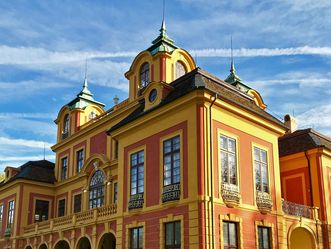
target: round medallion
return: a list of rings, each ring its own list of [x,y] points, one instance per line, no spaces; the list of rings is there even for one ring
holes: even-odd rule
[[[149,95],[149,100],[150,102],[154,102],[157,97],[157,90],[156,89],[152,89]]]

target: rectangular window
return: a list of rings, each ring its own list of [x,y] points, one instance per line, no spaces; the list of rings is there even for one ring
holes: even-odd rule
[[[130,173],[131,179],[130,178],[131,185],[131,195],[135,195],[137,194],[144,193],[144,152],[143,150],[138,152],[131,155],[131,175]]]
[[[237,168],[236,147],[236,140],[232,138],[228,137],[224,135],[220,135],[220,148],[221,170],[221,175],[222,183],[225,183],[237,185]]]
[[[78,195],[74,195],[74,213],[82,212],[81,211],[81,204],[82,194],[76,194]]]
[[[66,157],[64,158],[62,158],[61,163],[61,180],[63,180],[67,178],[67,174],[68,162],[68,158]]]
[[[238,247],[237,227],[237,224],[233,222],[231,222],[223,221],[223,241],[224,249],[237,249]]]
[[[3,217],[3,205],[0,205],[0,233],[2,231],[2,227]]]
[[[134,228],[130,229],[130,249],[143,249],[143,227],[137,227],[139,228]]]
[[[58,201],[58,217],[60,217],[65,215],[65,199],[62,199]]]
[[[256,190],[259,191],[269,193],[268,173],[267,155],[267,151],[264,150],[256,147],[254,147],[254,162],[255,174],[255,178]]]
[[[114,159],[118,159],[118,149],[119,145],[118,140],[114,140]]]
[[[260,225],[258,228],[258,235],[259,245],[259,249],[269,249],[271,248],[270,237],[270,228],[266,227],[262,227]]]
[[[117,182],[115,183],[114,184],[114,188],[113,199],[113,203],[116,204],[117,203],[118,195],[118,186]]]
[[[84,162],[84,150],[82,149],[78,151],[77,150],[76,157],[76,168],[77,172],[80,172],[83,166]]]
[[[49,208],[49,201],[41,200],[36,200],[35,207],[35,222],[39,222],[43,221],[48,220]]]
[[[9,202],[8,207],[8,213],[7,224],[7,228],[11,228],[13,224],[14,220],[14,212],[15,204],[14,200],[13,200]]]
[[[173,222],[167,223],[165,225],[165,249],[180,249],[181,247],[181,225],[180,221],[175,221],[177,222]]]
[[[180,136],[176,136],[163,142],[163,151],[164,179],[164,183],[163,181],[164,186],[181,183],[180,182]]]

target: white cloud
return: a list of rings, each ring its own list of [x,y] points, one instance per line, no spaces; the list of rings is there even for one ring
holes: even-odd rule
[[[23,118],[40,119],[49,119],[51,117],[55,117],[58,115],[55,113],[8,113],[5,112],[1,113],[0,111],[0,119],[9,118]]]
[[[313,128],[329,136],[331,136],[331,102],[324,104],[323,107],[317,107],[309,109],[309,110],[304,112],[296,117],[297,118],[299,127],[304,128]]]
[[[1,45],[0,48],[0,64],[13,65],[25,65],[42,64],[46,65],[55,64],[68,63],[80,61],[84,61],[85,59],[108,58],[133,57],[138,53],[126,51],[122,52],[113,52],[91,51],[73,51],[63,52],[51,51],[43,48],[29,47],[13,47]]]
[[[42,160],[44,159],[44,155],[36,155],[32,156],[28,156],[14,157],[6,157],[5,160],[1,160],[6,162],[15,161],[20,162],[33,161]],[[53,160],[55,159],[55,155],[45,155],[45,159],[48,160]]]
[[[259,57],[263,56],[264,57],[279,56],[302,55],[312,55],[331,56],[331,47],[318,47],[302,46],[304,47],[282,48],[268,48],[246,49],[248,48],[234,49],[232,54],[236,57]],[[216,49],[213,48],[209,49],[192,50],[190,51],[192,55],[196,55],[200,57],[230,57],[231,53],[231,49]]]
[[[7,145],[15,146],[19,146],[35,148],[48,148],[52,146],[52,144],[46,142],[33,140],[17,139],[13,139],[4,137],[0,137],[0,144],[3,146],[9,146]]]

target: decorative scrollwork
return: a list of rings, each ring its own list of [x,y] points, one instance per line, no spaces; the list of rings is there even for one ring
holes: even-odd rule
[[[163,189],[162,198],[162,202],[165,202],[175,200],[179,200],[180,198],[180,184],[170,184],[172,185],[164,186]]]
[[[225,204],[229,207],[235,207],[239,205],[241,196],[240,195],[239,190],[237,185],[230,184],[226,183],[222,183],[221,188],[221,195]]]
[[[272,209],[272,202],[271,195],[269,193],[257,191],[256,202],[257,206],[261,213],[267,213],[271,211]]]

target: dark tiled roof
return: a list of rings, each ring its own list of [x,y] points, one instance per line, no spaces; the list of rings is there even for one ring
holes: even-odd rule
[[[196,69],[185,75],[176,80],[170,84],[174,89],[167,96],[159,105],[144,112],[144,101],[141,102],[139,107],[117,124],[109,129],[108,132],[109,133],[134,120],[141,116],[158,108],[168,103],[173,101],[178,98],[185,95],[190,92],[197,89],[205,89],[217,94],[218,98],[231,103],[245,109],[250,111],[259,116],[277,124],[287,130],[287,127],[283,123],[256,105],[253,99],[248,95],[235,88],[235,87],[221,80],[214,76],[199,68]]]
[[[280,157],[286,156],[288,155],[306,151],[311,149],[323,147],[331,150],[331,138],[319,133],[313,129],[309,128],[310,129],[299,130],[284,136],[279,139],[279,153]]]
[[[14,181],[18,179],[23,179],[53,184],[56,181],[54,172],[55,164],[49,161],[45,160],[41,160],[37,161],[30,161],[21,166],[17,168],[19,172],[8,180],[8,181],[1,183],[0,186],[2,186],[10,182]]]

